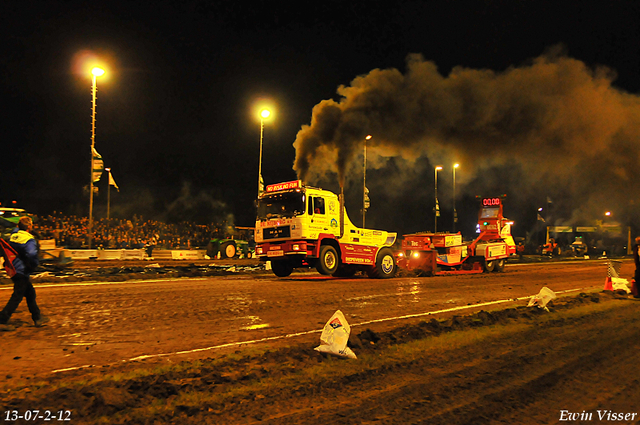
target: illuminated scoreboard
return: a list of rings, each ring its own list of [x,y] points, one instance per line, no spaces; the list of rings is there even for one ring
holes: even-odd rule
[[[498,197],[494,197],[492,198],[483,198],[482,201],[482,206],[485,207],[499,207],[502,203],[502,198]]]
[[[499,219],[502,214],[502,200],[504,196],[498,197],[481,198],[481,205],[482,207],[480,211],[480,224],[485,226],[489,224],[485,220],[490,219]]]

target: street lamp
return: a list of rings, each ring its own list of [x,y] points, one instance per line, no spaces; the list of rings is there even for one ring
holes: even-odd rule
[[[93,221],[92,217],[93,211],[94,173],[94,161],[95,139],[95,126],[97,81],[97,77],[104,75],[105,71],[100,68],[96,67],[92,69],[92,135],[91,139],[90,184],[89,190],[90,194],[90,207],[88,229],[88,246],[91,250],[92,240],[92,233]]]
[[[366,211],[370,204],[370,200],[368,196],[368,190],[366,187],[366,163],[367,159],[366,142],[373,137],[370,135],[366,135],[364,143],[364,152],[363,175],[363,205],[362,214],[363,222],[362,227],[365,228],[365,215]]]
[[[258,188],[258,195],[262,194],[264,186],[264,182],[262,176],[262,160],[263,142],[263,138],[264,120],[270,117],[271,113],[268,109],[263,109],[260,113],[260,120],[261,124],[260,135],[260,142],[259,161],[259,165]]]
[[[456,208],[455,204],[456,198],[456,178],[455,180],[456,170],[460,164],[456,163],[453,166],[453,231],[455,234],[456,230],[456,225],[458,220]]]
[[[437,233],[437,220],[440,215],[439,205],[438,200],[437,191],[438,171],[443,169],[443,167],[441,166],[436,166],[435,169],[435,206],[434,211],[435,209],[434,233]]]

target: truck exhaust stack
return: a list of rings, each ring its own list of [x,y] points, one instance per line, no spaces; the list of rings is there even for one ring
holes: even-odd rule
[[[344,235],[344,213],[345,209],[344,194],[344,187],[342,183],[340,186],[340,195],[339,199],[340,207],[340,239],[342,239]]]

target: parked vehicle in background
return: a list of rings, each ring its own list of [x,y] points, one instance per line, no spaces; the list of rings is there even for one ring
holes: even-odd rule
[[[548,243],[547,243],[540,248],[540,254],[544,256],[550,256],[548,257],[559,256],[562,252],[562,251],[558,244],[555,240],[554,238],[550,238]]]
[[[10,236],[9,236],[12,231],[18,224],[19,219],[24,216],[31,216],[24,209],[16,208],[0,208],[0,237],[8,241]]]
[[[0,208],[0,227],[5,228],[12,228],[17,226],[18,222],[21,217],[30,215],[23,209],[15,208]]]
[[[208,244],[206,254],[211,258],[217,258],[219,253],[220,259],[235,258],[252,258],[254,255],[254,245],[253,238],[254,228],[250,227],[241,227],[229,226],[225,233],[218,231],[214,232],[211,239]]]
[[[570,246],[571,249],[575,257],[576,256],[582,256],[587,255],[588,250],[588,246],[587,245],[584,241],[582,236],[578,236]]]

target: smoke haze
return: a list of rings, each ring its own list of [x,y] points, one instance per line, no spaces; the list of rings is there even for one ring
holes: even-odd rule
[[[559,46],[526,64],[500,72],[484,69],[454,68],[447,77],[439,74],[436,64],[416,54],[408,55],[406,73],[393,69],[376,69],[337,89],[339,100],[324,100],[314,107],[310,125],[301,127],[294,143],[296,154],[294,169],[302,180],[315,185],[333,175],[341,185],[354,174],[362,178],[362,152],[365,135],[374,136],[367,144],[367,170],[383,170],[388,182],[393,168],[398,172],[392,178],[394,187],[416,187],[418,175],[433,177],[433,165],[444,164],[447,171],[455,161],[463,164],[459,190],[503,189],[523,196],[553,196],[567,209],[564,219],[568,221],[598,218],[602,208],[615,208],[627,215],[640,186],[635,171],[639,159],[640,97],[614,88],[615,71],[604,67],[591,68],[579,60],[566,56]]]
[[[229,206],[214,191],[194,190],[191,182],[183,181],[178,193],[167,192],[164,198],[156,197],[145,187],[131,188],[124,186],[120,192],[111,191],[111,217],[129,217],[137,215],[147,220],[154,220],[172,224],[176,224],[184,222],[190,222],[198,224],[207,224],[214,223],[218,224],[235,225],[235,218]],[[96,205],[95,218],[106,217],[106,190],[95,197]],[[76,214],[81,215],[81,211]]]

